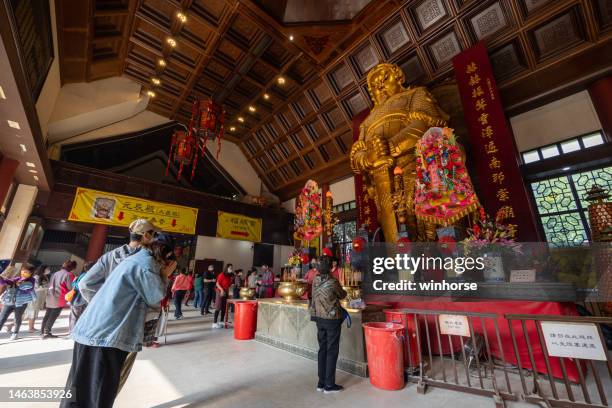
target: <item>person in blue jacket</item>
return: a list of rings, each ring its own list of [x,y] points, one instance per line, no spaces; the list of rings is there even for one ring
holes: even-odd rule
[[[71,399],[62,400],[62,407],[96,408],[111,407],[117,395],[122,367],[128,353],[142,350],[145,319],[147,308],[157,306],[165,294],[163,281],[177,268],[173,253],[174,239],[166,233],[158,233],[149,244],[135,254],[127,258],[116,267],[90,302],[75,326],[71,336],[74,340],[73,360],[65,389],[71,389],[74,394]]]

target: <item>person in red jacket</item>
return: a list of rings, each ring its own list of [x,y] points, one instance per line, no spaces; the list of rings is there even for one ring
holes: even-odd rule
[[[190,290],[191,284],[191,277],[187,273],[186,269],[182,269],[180,274],[176,278],[173,283],[172,290],[174,294],[175,312],[175,319],[178,320],[182,319],[183,314],[182,313],[181,305],[186,293]]]
[[[215,286],[216,293],[215,306],[214,321],[212,325],[213,328],[223,328],[224,326],[223,321],[225,316],[225,312],[228,296],[229,289],[233,282],[233,264],[227,264],[223,273],[219,274],[216,281],[216,288]],[[222,319],[218,322],[219,315]]]

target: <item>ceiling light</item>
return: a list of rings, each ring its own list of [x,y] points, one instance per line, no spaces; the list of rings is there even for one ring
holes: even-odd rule
[[[35,166],[35,164],[31,162],[26,162],[27,167],[31,167],[34,168]]]
[[[263,96],[263,97],[265,100],[269,100],[270,96],[268,93],[264,93]]]
[[[21,149],[24,153],[27,152],[27,149],[25,145],[23,144],[21,144],[19,145]]]
[[[172,37],[168,37],[166,41],[171,47],[175,47],[176,45],[176,39],[175,41]]]
[[[6,97],[2,87],[0,85],[0,99],[6,99]]]
[[[564,171],[570,170],[570,168],[572,167],[565,167],[561,169]]]
[[[238,121],[242,123],[244,123],[244,118],[242,117],[238,117]]]
[[[165,67],[166,65],[166,61],[163,59],[159,59],[158,61],[158,65],[162,67]]]
[[[30,169],[29,172],[35,174],[37,174],[37,171],[32,169]]]
[[[292,35],[293,34],[289,35],[289,40],[292,41],[294,40],[294,36]]]
[[[39,180],[38,176],[35,175],[33,176],[34,180],[38,181]]]
[[[176,15],[177,19],[183,23],[185,23],[187,21],[187,17],[184,13],[180,12],[177,12]]]
[[[286,81],[284,77],[280,76],[282,77],[278,77],[277,82],[280,85],[284,85]]]
[[[256,111],[255,107],[251,105],[251,106],[248,107],[248,109],[250,112],[254,112]]]
[[[154,85],[159,86],[161,83],[160,79],[153,77],[151,80]]]
[[[8,120],[7,121],[8,125],[12,128],[19,129],[21,129],[19,123],[14,121]]]
[[[236,131],[236,127],[233,126],[228,129],[232,132]]]
[[[147,95],[152,98],[156,96],[155,92],[154,92],[150,90],[148,92],[147,90]]]

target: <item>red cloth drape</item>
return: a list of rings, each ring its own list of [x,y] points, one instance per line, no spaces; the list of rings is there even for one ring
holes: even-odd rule
[[[578,316],[575,305],[571,303],[524,301],[496,301],[456,302],[437,299],[433,301],[418,301],[424,298],[400,296],[386,296],[377,300],[373,296],[372,301],[378,300],[392,303],[395,309],[407,308],[414,309],[448,311],[476,312],[497,314],[497,320],[504,357],[507,363],[517,365],[508,319],[503,318],[505,314],[563,315],[570,316]],[[547,373],[543,352],[534,321],[526,321],[526,327],[534,357],[536,368],[539,373]],[[522,367],[526,369],[532,369],[527,345],[520,322],[514,320],[513,329],[517,343],[518,353]],[[433,316],[427,320],[433,354],[450,354],[450,347],[447,339],[441,339],[442,347],[437,344],[435,320]],[[489,319],[485,319],[485,327],[492,355],[500,359],[502,355],[496,333],[494,323]],[[567,357],[564,361],[569,380],[573,382],[580,381],[574,360]],[[560,362],[558,357],[549,357],[552,373],[555,378],[563,378]],[[480,318],[475,317],[472,320],[475,333],[483,334],[484,330]],[[454,351],[460,351],[460,344],[458,336],[452,336]],[[426,344],[425,334],[422,330],[421,337],[422,344]],[[423,324],[423,316],[419,318]]]

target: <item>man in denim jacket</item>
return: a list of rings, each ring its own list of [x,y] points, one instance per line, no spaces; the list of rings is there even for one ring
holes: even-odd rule
[[[163,280],[176,269],[176,262],[173,258],[174,239],[166,233],[159,233],[148,246],[121,262],[98,291],[75,326],[72,336],[75,341],[72,365],[66,387],[74,388],[76,401],[63,400],[62,407],[111,407],[118,391],[121,369],[128,353],[141,351],[142,347],[145,317],[147,308],[158,304],[165,294]]]

